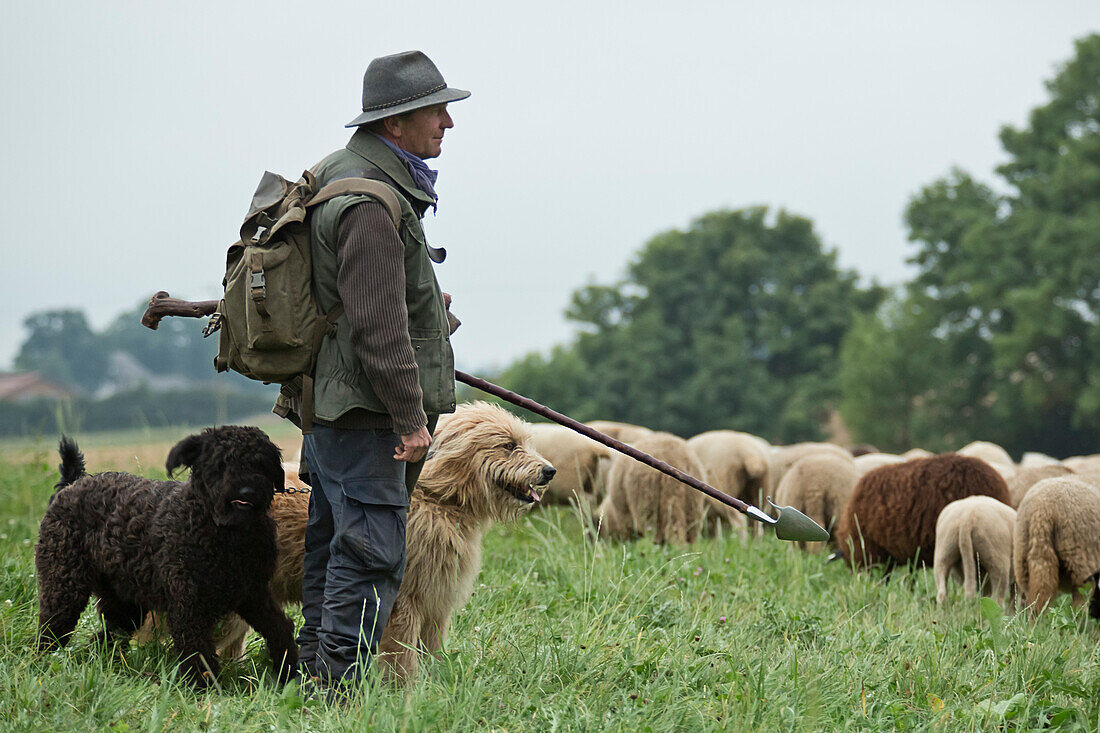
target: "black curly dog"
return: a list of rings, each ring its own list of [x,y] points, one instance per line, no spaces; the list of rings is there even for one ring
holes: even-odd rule
[[[230,426],[208,429],[181,441],[170,451],[166,466],[170,476],[180,466],[191,467],[190,481],[154,481],[120,471],[87,476],[83,456],[70,438],[60,440],[61,477],[43,519],[35,552],[39,600],[39,650],[48,650],[67,643],[91,595],[96,595],[104,624],[103,638],[127,638],[139,627],[148,611],[163,612],[185,675],[201,687],[219,672],[214,642],[214,624],[227,614],[234,611],[263,636],[280,682],[292,677],[298,661],[292,625],[267,588],[276,564],[275,526],[267,513],[275,489],[285,482],[279,450],[259,428]]]

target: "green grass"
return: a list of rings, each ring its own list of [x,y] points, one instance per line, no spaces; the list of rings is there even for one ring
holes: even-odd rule
[[[1062,599],[1034,625],[1022,615],[1003,617],[987,604],[963,601],[957,585],[948,606],[938,609],[930,571],[898,571],[888,581],[798,552],[775,540],[710,539],[679,550],[643,541],[625,546],[585,543],[577,514],[567,509],[540,511],[512,526],[497,527],[487,537],[480,583],[467,607],[457,616],[444,654],[425,664],[421,681],[404,692],[367,682],[342,706],[303,699],[295,685],[280,690],[270,682],[262,642],[252,639],[247,662],[225,666],[219,690],[201,694],[175,682],[173,657],[165,645],[104,649],[91,642],[99,621],[89,609],[68,648],[42,657],[32,651],[36,612],[33,548],[34,534],[55,478],[52,455],[39,454],[0,469],[0,730],[192,731],[483,730],[1031,730],[1045,726],[1094,731],[1100,728],[1100,626]]]

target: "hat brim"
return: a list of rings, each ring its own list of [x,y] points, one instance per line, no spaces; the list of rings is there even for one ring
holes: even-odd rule
[[[388,117],[408,112],[433,105],[458,101],[468,98],[471,94],[469,91],[448,87],[428,95],[400,104],[375,110],[365,111],[353,120],[345,125],[345,127],[355,127]]]

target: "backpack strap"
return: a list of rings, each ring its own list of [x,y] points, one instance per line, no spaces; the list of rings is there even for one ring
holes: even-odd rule
[[[337,303],[329,310],[324,319],[319,321],[313,336],[312,348],[313,358],[309,371],[303,374],[302,379],[300,426],[305,436],[312,432],[314,413],[313,398],[313,374],[322,343],[326,335],[331,335],[335,333],[337,320],[343,315],[345,309],[343,303]]]
[[[400,229],[401,223],[401,207],[397,195],[388,185],[380,181],[369,179],[351,177],[337,180],[321,188],[308,202],[305,206],[312,207],[342,195],[368,195],[373,197],[385,206],[396,229]]]

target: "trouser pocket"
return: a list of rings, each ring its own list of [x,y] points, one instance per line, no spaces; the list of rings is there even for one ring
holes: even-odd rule
[[[342,549],[362,563],[365,568],[400,576],[403,572],[405,560],[407,506],[408,496],[404,482],[393,479],[362,479],[344,483],[342,488],[346,504],[343,514],[343,526],[338,529],[338,541],[343,543]]]

